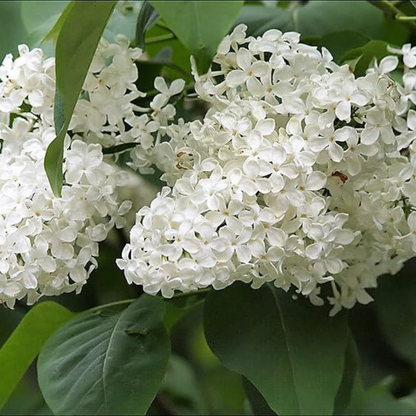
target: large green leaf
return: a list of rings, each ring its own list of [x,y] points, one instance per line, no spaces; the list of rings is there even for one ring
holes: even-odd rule
[[[161,298],[143,295],[125,309],[121,305],[104,307],[81,315],[70,321],[50,338],[41,352],[38,363],[39,384],[46,402],[55,414],[145,414],[156,394],[163,380],[170,352],[170,342],[163,324],[165,308]]]
[[[0,350],[0,364],[2,381],[0,384],[0,409],[1,409],[26,372],[30,365],[39,353],[43,345],[50,336],[65,322],[73,316],[72,312],[57,303],[47,301],[40,303],[31,309],[25,316]]]
[[[52,189],[55,195],[60,196],[63,180],[62,166],[63,158],[63,145],[65,136],[84,81],[100,38],[116,4],[114,1],[101,2],[97,1],[89,1],[87,2],[72,2],[67,6],[71,8],[62,24],[57,40],[56,49],[56,89],[54,113],[55,129],[57,136],[47,149],[44,165]]]
[[[261,393],[273,411],[279,414],[293,414],[300,415],[313,414],[328,415],[333,413],[335,400],[343,375],[345,354],[348,336],[346,315],[342,313],[333,318],[328,317],[328,308],[312,306],[306,299],[293,300],[288,293],[266,286],[255,291],[245,284],[234,284],[230,288],[209,294],[205,302],[205,332],[208,343],[224,366],[245,376]]]
[[[243,0],[225,1],[218,2],[193,0],[183,1],[159,1],[155,0],[150,2],[169,27],[194,56],[197,62],[199,70],[203,73],[207,71],[215,54],[219,44],[231,27],[239,12],[243,4]]]

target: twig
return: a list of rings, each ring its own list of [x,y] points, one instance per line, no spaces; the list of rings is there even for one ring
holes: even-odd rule
[[[393,17],[397,20],[402,21],[412,27],[413,30],[416,30],[416,21],[413,19],[406,19],[406,17],[414,17],[412,16],[408,16],[395,6],[402,2],[384,0],[376,1],[368,0],[370,4],[371,4],[385,12],[387,14]]]

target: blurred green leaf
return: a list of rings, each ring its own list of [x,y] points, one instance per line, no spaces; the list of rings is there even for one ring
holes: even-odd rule
[[[169,39],[162,42],[146,44],[146,52],[149,56],[152,63],[161,60],[165,62],[167,61],[181,69],[187,74],[191,74],[190,61],[190,53],[178,39]],[[155,25],[146,32],[146,39],[153,39],[165,36],[171,32],[159,26]],[[163,70],[163,75],[172,80],[178,78],[178,76],[183,77],[176,69],[166,68],[166,64]],[[156,76],[157,70],[156,66],[154,76],[151,76],[151,72],[142,74],[148,78],[143,84],[148,86],[151,79],[152,89],[153,87],[153,81]],[[142,75],[139,71],[139,84]]]
[[[357,348],[351,334],[348,336],[348,343],[345,356],[344,372],[340,387],[337,393],[335,404],[334,414],[347,415],[356,415],[361,413],[363,402],[364,389],[359,372],[359,360]]]
[[[135,39],[136,24],[142,1],[135,1],[129,0],[127,1],[119,1],[112,14],[104,30],[103,37],[110,42],[114,42],[117,35],[124,35],[131,41]]]
[[[46,2],[24,1],[20,2],[22,6],[22,18],[28,33],[28,37],[27,41],[30,47],[36,47],[41,46],[46,53],[52,55],[54,54],[50,40],[55,40],[59,33],[62,25],[70,8],[66,8],[70,1],[63,0],[54,2],[50,1]],[[118,34],[122,34],[133,40],[135,30],[135,26],[140,2],[136,1],[129,1],[127,2],[119,2],[109,20],[103,34],[105,39],[112,42]],[[61,13],[65,10],[65,13]]]
[[[312,36],[324,36],[334,32],[347,31],[353,31],[371,39],[380,39],[383,33],[383,28],[384,16],[382,11],[372,6],[367,1],[309,1],[305,6],[294,9],[293,14],[294,30],[298,31],[303,37]]]
[[[239,12],[244,2],[240,0],[218,2],[189,0],[185,2],[159,1],[151,1],[151,3],[169,27],[195,58],[200,72],[205,73],[208,69],[219,44],[231,27]]]
[[[383,40],[394,45],[401,45],[405,43],[409,42],[410,38],[411,32],[410,26],[403,23],[397,20],[393,17],[386,14],[384,20],[383,35],[382,40]]]
[[[377,40],[372,40],[363,46],[359,48],[349,51],[340,59],[341,63],[349,63],[353,69],[356,76],[361,76],[365,75],[367,68],[372,64],[375,58],[379,62],[384,57],[388,54],[387,48],[388,44],[386,42]]]
[[[273,8],[245,5],[238,16],[237,23],[244,23],[248,25],[248,35],[259,36],[269,29],[278,29],[282,31],[289,31],[294,30],[302,34],[302,39],[312,37],[319,38],[337,32],[355,32],[369,39],[382,39],[384,31],[384,16],[382,11],[373,7],[365,1],[314,1],[308,1],[305,5],[299,7],[285,8],[277,7]],[[348,43],[348,38],[342,40],[344,45]]]
[[[70,3],[65,1],[62,6],[67,5],[63,10],[59,9],[58,13],[51,17],[50,21],[55,20],[57,16],[58,18],[53,26],[50,30],[44,37],[41,41],[43,42],[47,42],[50,40],[56,41],[57,38],[66,19],[74,4],[75,3]],[[59,6],[62,5],[58,2]],[[48,10],[49,14],[50,12],[49,8]],[[42,17],[45,18],[45,16]],[[44,25],[45,28],[45,22]],[[35,28],[38,29],[38,27]]]
[[[261,394],[252,383],[244,377],[243,382],[244,389],[248,398],[252,412],[252,414],[257,415],[277,415],[270,408],[264,398]]]
[[[317,46],[322,47],[326,47],[331,53],[333,57],[335,62],[339,63],[342,57],[349,51],[353,49],[356,49],[361,47],[370,41],[369,38],[359,33],[351,31],[344,31],[340,32],[335,32],[324,36],[317,41]]]
[[[136,39],[136,45],[144,50],[145,46],[145,33],[158,18],[158,14],[152,5],[146,0],[143,4],[141,8],[137,19],[135,39]]]
[[[3,408],[0,412],[0,415],[28,415],[32,416],[39,415],[54,415],[47,406],[38,387],[36,380],[36,372],[30,368],[18,385]]]
[[[235,26],[242,23],[248,25],[247,34],[251,36],[261,36],[266,31],[270,29],[278,29],[282,31],[288,31],[293,30],[292,12],[282,8],[274,8],[262,7],[251,5],[244,5],[240,12],[235,24]]]
[[[414,0],[410,0],[410,2],[416,9],[416,1]]]
[[[329,317],[327,308],[312,306],[308,300],[301,299],[294,301],[287,293],[267,286],[254,290],[244,284],[234,284],[225,290],[210,292],[205,302],[205,332],[209,346],[226,367],[243,375],[260,391],[270,406],[276,413],[291,414],[332,414],[336,395],[342,379],[344,368],[344,358],[348,336],[346,315],[342,313],[333,318]]]
[[[362,412],[363,415],[389,415],[389,416],[393,415],[397,416],[402,415],[410,415],[414,416],[416,413],[416,405],[414,395],[409,398],[404,397],[399,399],[395,398],[391,393],[389,387],[391,381],[387,380],[386,381],[373,387],[366,392],[364,406]]]
[[[52,302],[42,302],[34,307],[28,312],[0,350],[0,363],[2,382],[0,385],[0,409],[1,409],[31,364],[39,353],[43,345],[50,336],[65,322],[73,316],[73,313],[59,304]]]
[[[57,2],[44,2],[22,1],[22,19],[28,33],[28,38],[27,40],[30,47],[39,47],[42,41],[47,42],[49,33],[49,40],[57,36],[61,25],[65,17],[64,10],[70,10],[66,7],[70,2],[65,0]]]
[[[201,387],[194,371],[188,362],[179,356],[172,355],[168,363],[164,380],[161,388],[161,392],[171,399],[173,407],[177,413],[182,415],[209,414],[208,408],[201,390]]]
[[[2,62],[4,57],[9,53],[16,55],[18,45],[26,42],[27,37],[27,33],[21,17],[21,2],[13,1],[0,1],[0,63]]]
[[[59,33],[56,46],[56,89],[54,113],[54,118],[56,137],[48,147],[45,157],[44,166],[52,189],[55,195],[61,195],[63,176],[62,168],[63,158],[63,145],[68,126],[70,121],[84,81],[100,38],[116,4],[114,1],[102,2],[91,1],[87,2],[78,2],[70,3],[71,9],[68,13]]]
[[[416,295],[416,281],[413,274],[408,272],[393,276],[380,279],[380,283],[375,295],[375,305],[381,328],[387,340],[391,346],[400,357],[412,363],[416,369],[416,305],[415,301]]]
[[[166,307],[166,312],[164,321],[166,327],[170,330],[187,314],[192,310],[197,307],[201,305],[204,301],[206,295],[206,291],[199,291],[192,295],[188,296],[170,299],[165,301]]]
[[[160,298],[144,295],[124,309],[123,305],[104,307],[78,316],[70,321],[50,338],[41,352],[38,362],[39,385],[47,403],[55,414],[145,414],[161,385],[170,353],[170,342],[163,324],[164,304]]]

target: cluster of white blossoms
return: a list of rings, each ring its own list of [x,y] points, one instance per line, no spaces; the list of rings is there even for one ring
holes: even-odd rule
[[[215,65],[206,75],[199,76],[194,69],[196,93],[211,106],[203,121],[182,122],[159,129],[166,138],[151,149],[151,161],[165,172],[163,178],[168,184],[151,204],[138,212],[130,243],[126,245],[117,265],[124,270],[128,282],[142,285],[147,293],[171,297],[175,291],[187,292],[210,286],[221,290],[236,281],[244,281],[256,289],[268,281],[285,290],[292,287],[319,306],[328,297],[333,315],[343,307],[350,308],[357,302],[366,303],[372,299],[365,289],[376,287],[378,277],[387,273],[396,273],[416,251],[416,113],[413,109],[416,104],[416,58],[408,46],[389,52],[404,56],[403,86],[395,82],[388,76],[400,64],[397,56],[387,56],[361,77],[356,78],[348,65],[340,66],[334,63],[329,51],[299,43],[299,33],[270,30],[260,37],[246,37],[244,25],[240,25],[222,42],[214,59]]]
[[[133,100],[144,96],[135,86],[138,76],[135,60],[143,53],[138,49],[130,49],[126,39],[120,36],[115,44],[101,42],[88,74],[66,138],[64,157],[64,184],[61,197],[53,196],[44,169],[44,158],[47,147],[55,137],[53,110],[55,90],[55,59],[46,59],[40,49],[29,50],[26,46],[19,46],[19,56],[15,59],[9,53],[0,67],[0,301],[12,308],[16,300],[25,298],[30,305],[43,295],[55,295],[76,290],[78,293],[97,264],[98,243],[106,238],[109,231],[115,226],[119,228],[125,224],[125,214],[130,210],[131,202],[122,200],[119,190],[129,182],[127,174],[115,165],[108,156],[104,156],[103,147],[129,142],[137,142],[145,153],[150,134],[174,116],[175,111],[167,105],[171,93],[179,93],[184,84],[182,81],[176,83],[176,89],[172,91],[159,81],[161,93],[154,97],[150,108],[137,107]],[[125,125],[131,126],[128,132]]]

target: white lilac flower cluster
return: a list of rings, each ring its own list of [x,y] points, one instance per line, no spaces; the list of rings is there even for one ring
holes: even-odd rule
[[[389,52],[404,55],[403,87],[387,75],[398,67],[399,58],[389,55],[362,77],[356,78],[348,65],[340,66],[334,63],[329,52],[299,42],[300,34],[270,30],[260,37],[246,37],[244,25],[240,25],[220,45],[211,70],[202,77],[195,72],[197,94],[211,106],[202,122],[178,123],[162,129],[168,139],[154,147],[156,164],[165,172],[163,178],[168,184],[151,204],[138,212],[136,225],[118,263],[125,273],[128,282],[142,285],[147,293],[171,297],[176,290],[186,292],[210,286],[221,290],[236,281],[249,282],[254,289],[269,281],[285,291],[292,287],[319,306],[328,297],[333,315],[343,307],[350,308],[357,302],[366,303],[372,299],[365,289],[376,287],[378,277],[386,273],[396,273],[416,251],[416,113],[413,108],[416,104],[416,58],[408,46]],[[331,290],[324,294],[320,289],[325,286]]]
[[[119,190],[128,183],[128,175],[103,155],[103,147],[128,141],[140,143],[145,153],[150,133],[174,116],[174,109],[167,107],[168,86],[159,80],[161,94],[153,98],[152,108],[139,109],[132,101],[145,94],[138,91],[135,84],[138,76],[135,60],[141,56],[141,50],[129,48],[127,40],[119,36],[115,44],[101,42],[88,74],[66,138],[62,197],[55,197],[50,189],[43,165],[46,149],[55,136],[53,124],[53,108],[55,89],[55,59],[46,59],[40,49],[29,50],[26,46],[20,46],[18,58],[7,55],[0,68],[0,302],[12,307],[17,299],[26,298],[30,305],[43,295],[55,295],[76,290],[78,293],[97,264],[98,245],[113,227],[122,227],[125,222],[124,216],[130,209],[131,203],[119,197]],[[175,92],[179,92],[184,82],[177,82]],[[125,125],[131,125],[127,133]]]

